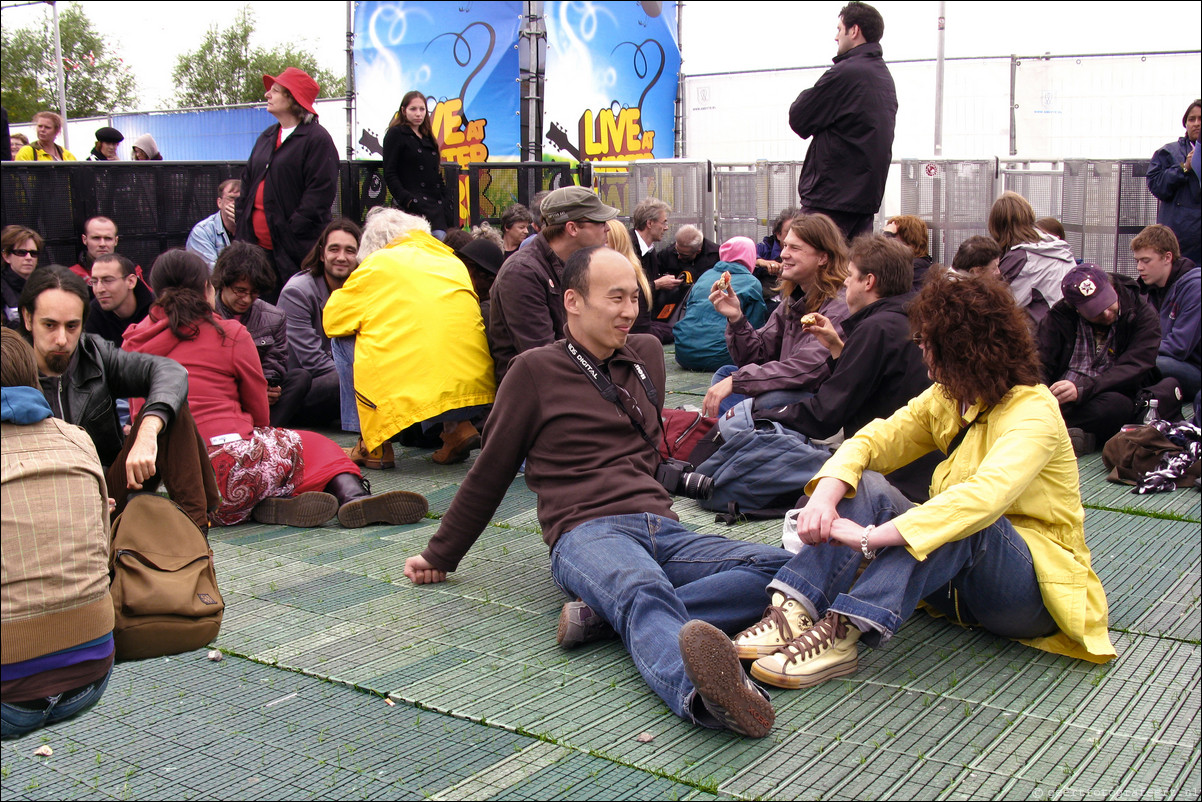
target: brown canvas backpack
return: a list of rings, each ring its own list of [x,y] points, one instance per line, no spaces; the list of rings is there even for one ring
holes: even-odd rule
[[[174,654],[203,647],[218,636],[225,606],[217,586],[211,551],[205,535],[181,508],[165,497],[149,493],[131,494],[126,507],[113,523],[110,558],[111,592],[115,610],[114,636],[117,659],[137,659]]]

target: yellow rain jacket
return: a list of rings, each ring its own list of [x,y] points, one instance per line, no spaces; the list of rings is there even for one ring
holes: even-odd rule
[[[957,403],[947,398],[937,383],[886,420],[876,419],[844,444],[806,487],[809,493],[822,476],[836,477],[856,488],[864,469],[887,473],[937,448],[944,452],[966,422],[981,419],[970,427],[958,448],[933,471],[929,501],[910,509],[893,520],[914,559],[922,560],[943,544],[969,536],[1005,516],[1029,547],[1044,604],[1061,631],[1050,636],[1021,641],[1041,650],[1101,663],[1117,656],[1108,636],[1108,607],[1103,587],[1091,567],[1091,555],[1085,541],[1077,462],[1057,403],[1046,386],[1015,386],[995,407],[985,410],[978,402],[961,417]]]
[[[414,231],[367,257],[351,274],[343,286],[331,294],[324,309],[323,324],[328,337],[356,336],[354,381],[363,440],[370,450],[407,427],[450,410],[492,403],[495,395],[494,371],[477,298],[465,266],[449,248],[424,231]]]

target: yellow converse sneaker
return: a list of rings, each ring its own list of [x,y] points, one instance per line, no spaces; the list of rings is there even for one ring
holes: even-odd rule
[[[814,625],[802,604],[778,591],[773,591],[771,605],[767,608],[761,621],[737,634],[733,639],[740,659],[753,659],[769,656]]]
[[[776,687],[791,689],[810,687],[830,679],[854,673],[858,667],[857,642],[862,632],[832,610],[822,620],[771,655],[757,659],[751,667],[751,675],[760,681]]]

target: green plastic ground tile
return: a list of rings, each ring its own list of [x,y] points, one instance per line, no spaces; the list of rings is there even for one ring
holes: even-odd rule
[[[364,577],[337,572],[259,594],[262,599],[317,613],[327,613],[339,610],[368,599],[390,594],[395,591],[392,585]]]
[[[1170,493],[1134,494],[1132,486],[1106,482],[1109,471],[1104,467],[1100,452],[1079,459],[1082,500],[1085,505],[1124,510],[1129,509],[1137,513],[1150,513],[1174,515],[1196,522],[1202,521],[1202,497],[1195,489],[1181,489]]]

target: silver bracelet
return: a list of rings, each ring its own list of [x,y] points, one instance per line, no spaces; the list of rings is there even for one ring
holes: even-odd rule
[[[869,535],[876,529],[875,525],[868,525],[863,531],[861,539],[861,550],[865,559],[870,561],[874,559],[877,553],[876,550],[869,550],[868,543]]]

